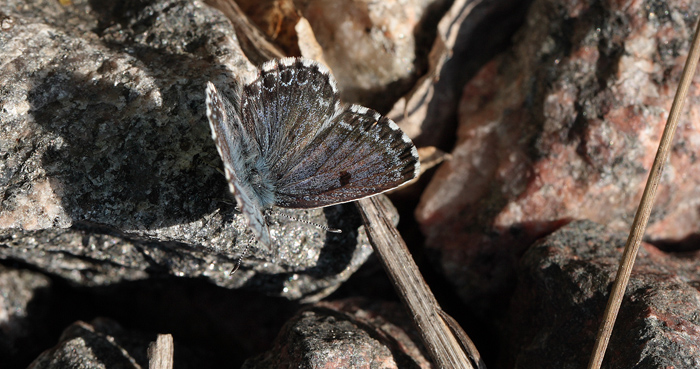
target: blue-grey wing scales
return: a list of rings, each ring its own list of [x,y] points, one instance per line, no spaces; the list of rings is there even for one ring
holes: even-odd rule
[[[220,95],[212,83],[208,81],[206,91],[206,110],[213,138],[220,156],[224,164],[224,169],[230,190],[234,195],[238,205],[257,239],[267,248],[271,250],[271,243],[269,229],[263,211],[272,204],[265,204],[264,196],[260,196],[259,179],[259,165],[262,161],[259,149],[248,132],[244,127],[236,110],[236,106],[239,102],[234,100],[233,104],[226,98]]]
[[[416,177],[419,172],[419,161],[415,146],[394,122],[373,110],[356,105],[345,105],[341,103],[336,83],[327,68],[313,61],[299,58],[286,58],[265,63],[254,81],[242,87],[237,86],[231,101],[219,94],[212,82],[207,84],[207,114],[216,145],[223,162],[229,185],[251,229],[260,242],[270,249],[270,233],[265,218],[265,212],[273,206],[293,208],[316,208],[355,200],[377,194],[399,186]]]
[[[419,172],[419,158],[415,147],[412,142],[399,128],[394,122],[373,110],[357,105],[350,105],[340,114],[335,116],[326,130],[317,136],[311,144],[303,148],[299,160],[278,179],[276,187],[276,205],[294,208],[313,208],[351,201],[374,195],[401,186],[417,176]]]
[[[376,194],[400,186],[417,175],[419,168],[417,152],[411,140],[389,119],[370,109],[356,105],[348,106],[341,103],[335,80],[326,68],[310,59],[286,58],[264,63],[257,79],[243,88],[241,95],[241,115],[246,129],[259,143],[266,167],[267,179],[274,187],[274,205],[292,208],[313,208],[351,201]]]

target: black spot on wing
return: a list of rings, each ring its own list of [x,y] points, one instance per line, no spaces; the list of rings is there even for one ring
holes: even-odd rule
[[[341,171],[339,178],[340,186],[345,186],[351,183],[352,181],[352,174],[346,171]]]

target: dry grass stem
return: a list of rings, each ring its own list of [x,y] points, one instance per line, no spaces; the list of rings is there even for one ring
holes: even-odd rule
[[[668,158],[671,145],[686,96],[700,57],[700,22],[698,25],[676,94],[671,109],[647,183],[630,231],[616,277],[604,314],[604,318],[599,329],[594,348],[588,367],[590,369],[598,369],[601,365],[621,303],[649,218],[655,198],[663,167]]]

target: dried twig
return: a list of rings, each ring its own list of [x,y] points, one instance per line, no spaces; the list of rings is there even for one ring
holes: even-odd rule
[[[466,333],[455,319],[442,310],[439,310],[440,315],[456,336],[460,341],[464,350],[465,350],[473,364],[475,365],[476,369],[486,369],[485,363],[481,357],[476,347]]]
[[[159,334],[156,341],[151,343],[148,349],[149,365],[149,369],[172,369],[173,367],[174,344],[172,335],[168,334]]]
[[[696,69],[700,53],[700,22],[698,26],[671,109],[652,168],[629,235],[618,270],[615,282],[604,313],[604,319],[599,329],[594,348],[588,367],[590,369],[597,369],[601,366],[610,337],[633,266],[641,242],[646,228],[660,180],[663,167],[668,158],[671,144],[688,90]]]
[[[438,368],[474,368],[459,342],[441,316],[441,310],[434,296],[422,277],[405,244],[399,233],[386,216],[387,212],[383,204],[375,196],[357,202],[365,223],[365,227],[372,245],[404,303],[411,311],[414,322],[431,357]],[[469,346],[470,342],[465,342],[463,346]]]
[[[455,0],[438,24],[437,34],[428,56],[428,71],[415,84],[411,91],[398,101],[387,115],[391,118],[411,137],[415,137],[422,133],[427,120],[435,119],[429,113],[429,103],[434,97],[436,93],[436,83],[439,79],[443,66],[452,56],[453,48],[458,41],[459,29],[464,25],[465,19],[471,15],[473,9],[483,2],[480,0]]]

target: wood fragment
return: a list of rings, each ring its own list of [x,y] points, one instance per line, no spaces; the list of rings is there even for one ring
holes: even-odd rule
[[[172,369],[173,367],[174,346],[172,334],[159,334],[156,341],[151,343],[148,349],[149,369]]]
[[[206,4],[220,11],[230,20],[233,25],[240,44],[248,59],[255,65],[259,65],[269,60],[282,58],[286,55],[280,49],[267,39],[263,32],[252,23],[235,2],[234,0],[205,0]]]
[[[442,310],[438,310],[438,311],[443,319],[461,343],[464,350],[465,350],[476,369],[487,369],[486,365],[476,347],[467,334],[454,318]]]
[[[420,135],[426,119],[430,119],[428,102],[432,100],[435,94],[435,84],[439,79],[443,67],[452,55],[452,50],[457,40],[459,29],[475,7],[480,4],[483,0],[456,0],[438,24],[438,33],[428,56],[428,71],[416,83],[412,90],[397,102],[387,116],[396,122],[409,137],[414,138]]]
[[[400,297],[411,313],[416,327],[420,333],[423,341],[436,367],[445,369],[454,368],[473,368],[471,363],[460,343],[441,316],[438,303],[419,271],[399,233],[387,217],[387,209],[376,196],[356,201],[362,215],[370,242],[384,267]]]

